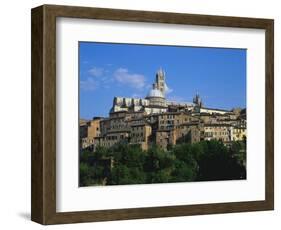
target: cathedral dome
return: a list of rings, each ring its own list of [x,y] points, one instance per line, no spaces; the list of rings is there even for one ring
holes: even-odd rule
[[[156,89],[151,89],[148,94],[147,97],[148,98],[155,97],[159,97],[164,98],[164,96],[162,92],[160,90]]]

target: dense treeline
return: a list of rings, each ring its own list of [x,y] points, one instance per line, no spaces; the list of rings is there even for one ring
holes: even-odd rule
[[[154,183],[182,182],[193,181],[202,181],[223,180],[242,179],[246,179],[246,141],[240,142],[233,142],[228,148],[221,141],[203,141],[192,144],[181,144],[170,147],[168,151],[164,151],[156,146],[151,147],[148,151],[142,151],[139,146],[120,144],[114,146],[110,148],[106,148],[98,147],[97,152],[83,151],[80,156],[80,186],[101,185],[147,184]]]

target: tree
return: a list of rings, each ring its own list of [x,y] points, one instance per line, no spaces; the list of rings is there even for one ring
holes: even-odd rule
[[[109,148],[97,147],[96,152],[82,151],[80,157],[80,186],[99,185],[145,184],[152,183],[187,182],[188,181],[206,181],[221,180],[242,179],[246,178],[246,170],[245,166],[246,156],[246,144],[242,141],[232,143],[228,148],[220,141],[213,140],[211,141],[203,141],[196,143],[184,143],[169,147],[169,151],[165,151],[158,146],[154,145],[146,151],[142,150],[139,145],[130,145],[122,143],[117,144]]]
[[[144,164],[144,170],[146,174],[146,182],[149,183],[160,183],[169,182],[171,178],[171,173],[173,169],[173,165],[174,157],[170,152],[166,152],[155,145],[147,151],[147,152]]]
[[[95,152],[86,151],[82,151],[80,157],[79,174],[80,172],[79,181],[80,186],[100,185],[104,184],[110,167],[110,161],[108,151],[108,149],[99,146]]]
[[[172,153],[174,154],[176,158],[174,162],[174,168],[172,174],[172,182],[195,181],[198,171],[198,165],[195,157],[197,153],[201,155],[202,149],[199,145],[191,144],[182,144],[176,146],[172,149]]]
[[[89,165],[86,163],[81,162],[80,164],[79,171],[80,172],[79,179],[79,184],[80,186],[99,185],[103,184],[104,176],[104,168],[98,165],[94,167]]]
[[[111,149],[114,153],[114,165],[111,173],[108,178],[108,184],[136,184],[145,183],[145,175],[143,169],[144,162],[145,156],[139,145],[134,145],[118,144]]]
[[[197,180],[202,181],[225,180],[240,179],[244,179],[246,175],[246,172],[244,167],[240,165],[236,158],[232,155],[230,150],[227,149],[222,142],[216,141],[208,141],[207,144],[207,148],[200,158],[198,162],[199,166],[199,172]]]
[[[193,165],[185,163],[184,161],[181,161],[177,159],[174,163],[174,169],[171,175],[172,175],[172,178],[170,182],[183,182],[192,181],[196,180],[197,174],[197,164],[195,161]]]

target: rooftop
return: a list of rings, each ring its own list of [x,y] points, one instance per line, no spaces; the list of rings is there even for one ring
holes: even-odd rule
[[[155,97],[159,97],[164,98],[164,96],[161,91],[155,88],[156,89],[151,89],[147,95],[147,98]]]

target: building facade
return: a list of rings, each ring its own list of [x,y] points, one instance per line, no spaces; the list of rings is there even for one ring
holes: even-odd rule
[[[119,143],[124,143],[134,145],[139,145],[144,150],[155,144],[166,150],[171,146],[181,143],[195,143],[204,140],[219,140],[226,144],[232,141],[241,141],[246,139],[246,109],[233,109],[232,111],[220,109],[204,107],[203,102],[199,94],[196,94],[192,102],[179,102],[167,100],[165,95],[168,88],[165,81],[167,74],[161,69],[156,72],[155,81],[145,98],[134,98],[114,97],[112,107],[109,112],[109,117],[97,117],[90,121],[80,121],[80,149],[88,149],[94,151],[98,146],[107,147],[111,147]]]

